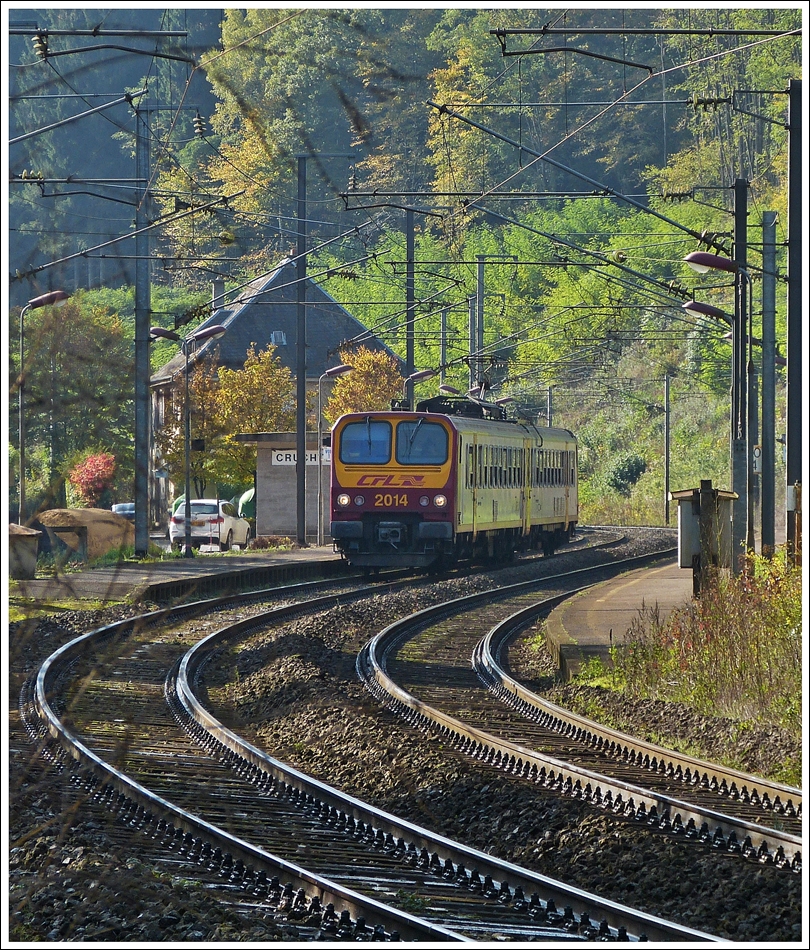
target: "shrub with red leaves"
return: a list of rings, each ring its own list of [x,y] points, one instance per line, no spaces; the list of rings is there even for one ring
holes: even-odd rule
[[[70,471],[68,477],[86,507],[96,507],[104,493],[111,489],[116,466],[115,457],[111,454],[102,452],[87,457]]]

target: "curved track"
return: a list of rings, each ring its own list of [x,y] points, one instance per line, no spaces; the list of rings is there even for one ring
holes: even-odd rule
[[[317,934],[369,940],[373,926],[378,936],[395,934],[433,940],[548,937],[601,938],[712,939],[508,865],[377,812],[268,758],[214,722],[195,697],[193,684],[203,663],[222,639],[244,636],[248,630],[361,593],[341,592],[240,620],[211,634],[212,618],[194,621],[190,629],[168,626],[172,614],[153,614],[87,634],[58,651],[41,667],[32,696],[42,728],[26,713],[33,733],[48,731],[47,752],[72,764],[74,779],[91,798],[118,812],[123,821],[163,840],[189,860],[204,864],[228,884],[311,926]],[[393,879],[406,898],[416,896],[416,882],[426,890],[437,916],[447,927],[388,905]],[[167,668],[180,670],[167,681],[168,706],[158,702]],[[382,901],[345,885],[359,880]],[[205,632],[210,634],[191,654],[184,651]],[[394,875],[384,884],[383,866]],[[123,696],[124,706],[112,707]]]
[[[580,717],[565,716],[564,711],[543,703],[505,674],[493,658],[493,641],[499,644],[578,589],[573,578],[545,579],[546,594],[538,604],[537,583],[517,584],[493,594],[476,594],[418,613],[389,626],[368,644],[358,660],[358,671],[374,694],[415,724],[434,723],[462,751],[623,816],[766,863],[801,871],[801,792],[641,743]],[[483,690],[474,670],[492,691]],[[494,619],[501,624],[490,632]]]

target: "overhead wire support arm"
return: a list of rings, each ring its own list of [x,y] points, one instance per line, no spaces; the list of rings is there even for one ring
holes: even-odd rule
[[[801,29],[791,30],[765,29],[724,29],[702,28],[628,28],[624,27],[602,28],[545,27],[538,28],[502,28],[490,30],[490,35],[496,36],[501,44],[510,36],[514,36],[593,35],[598,36],[613,35],[667,36],[676,35],[718,37],[755,36],[784,36],[801,34]]]
[[[9,145],[15,144],[37,135],[53,130],[66,124],[124,103],[131,104],[134,99],[146,94],[149,90],[143,89],[134,93],[130,93],[111,101],[90,109],[82,113],[77,114],[58,121],[50,125],[34,130],[28,132],[9,140]]]
[[[656,211],[648,206],[561,163],[552,158],[465,116],[457,111],[428,99],[427,104],[442,114],[458,120],[512,146],[517,149],[545,162],[562,171],[601,190],[606,194],[619,199],[644,212],[653,216],[697,240],[700,244],[707,245],[728,254],[728,250],[725,246],[694,230]]]
[[[221,204],[227,205],[230,200],[243,194],[244,190],[231,195],[223,196],[208,204],[167,216],[149,224],[142,229],[124,234],[98,245],[81,250],[65,257],[39,266],[24,272],[17,272],[9,278],[13,281],[27,279],[51,267],[83,257],[126,240],[136,237],[140,233],[145,232],[199,212],[207,210]]]
[[[127,47],[115,44],[99,44],[94,46],[78,47],[57,51],[46,49],[39,55],[41,59],[46,60],[59,56],[72,55],[78,53],[85,53],[103,50],[113,50],[144,55],[151,57],[183,62],[196,66],[196,62],[193,58],[183,54],[162,52],[144,49]]]
[[[510,52],[506,50],[505,41],[501,41],[502,57],[510,57],[562,52],[573,53],[592,58],[645,70],[652,76],[655,71],[653,67],[631,61],[593,52],[570,46],[529,49]]]
[[[63,36],[110,36],[140,38],[182,38],[188,36],[188,30],[168,31],[125,30],[103,29],[39,29],[32,27],[17,27],[11,26],[8,30],[9,35],[34,35]]]

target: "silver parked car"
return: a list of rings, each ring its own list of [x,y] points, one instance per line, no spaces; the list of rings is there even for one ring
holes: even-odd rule
[[[250,537],[250,525],[248,521],[240,517],[234,505],[228,501],[213,499],[191,499],[191,541],[193,548],[205,544],[219,544],[220,551],[228,551],[235,544],[239,545],[242,549],[246,548]],[[172,516],[169,526],[169,537],[173,550],[180,550],[185,544],[185,504],[181,503]]]
[[[135,506],[134,502],[128,502],[124,503],[120,503],[112,505],[112,512],[120,515],[130,521],[134,522],[135,518]]]

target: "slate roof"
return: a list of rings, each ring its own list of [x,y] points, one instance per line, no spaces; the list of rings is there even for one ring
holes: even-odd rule
[[[219,347],[219,365],[234,370],[243,368],[248,349],[253,342],[258,353],[272,342],[276,342],[276,355],[295,377],[297,372],[297,296],[295,263],[286,258],[276,269],[245,286],[239,296],[225,308],[217,309],[197,329],[218,324],[226,327],[226,333],[218,339],[205,341],[190,352],[190,364],[203,358],[214,348]],[[307,279],[307,326],[306,377],[316,381],[325,370],[340,363],[339,348],[349,340],[367,333],[367,329],[315,282]],[[186,359],[181,350],[151,377],[152,387],[168,384],[183,371]],[[362,344],[372,350],[384,350],[401,364],[402,360],[379,340],[371,337]]]

